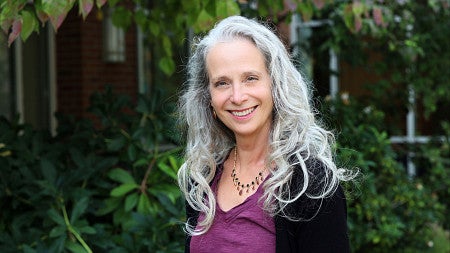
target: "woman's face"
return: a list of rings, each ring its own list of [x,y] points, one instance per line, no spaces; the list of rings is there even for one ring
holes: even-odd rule
[[[212,47],[206,57],[206,65],[210,82],[209,86],[211,97],[211,104],[216,113],[218,118],[231,130],[235,133],[236,137],[246,137],[250,136],[257,137],[261,134],[266,135],[270,130],[272,120],[273,102],[271,91],[271,79],[266,67],[264,56],[256,47],[253,43],[246,39],[236,39],[231,41],[218,43]]]

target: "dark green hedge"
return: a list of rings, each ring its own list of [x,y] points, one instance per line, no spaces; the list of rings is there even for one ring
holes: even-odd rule
[[[52,137],[48,133],[34,130],[29,126],[10,122],[4,119],[0,119],[0,203],[1,207],[0,224],[0,252],[181,252],[184,241],[181,222],[184,218],[184,203],[181,198],[176,182],[176,172],[180,165],[179,149],[169,137],[171,133],[163,126],[171,124],[161,115],[167,110],[156,96],[151,99],[140,98],[135,109],[127,108],[130,102],[127,98],[107,92],[93,95],[91,111],[96,115],[96,125],[91,121],[59,117],[58,135]]]
[[[136,105],[130,108],[130,101],[125,97],[116,95],[109,88],[103,93],[93,94],[91,112],[96,116],[94,120],[80,120],[59,116],[59,127],[56,136],[13,121],[0,119],[0,252],[183,252],[184,236],[182,225],[184,218],[184,202],[176,184],[176,172],[182,162],[180,157],[181,149],[171,113],[173,108],[169,105],[160,101],[157,93],[150,98],[140,97]],[[447,215],[450,184],[449,165],[449,140],[433,142],[426,146],[417,147],[416,163],[424,173],[415,178],[408,178],[402,162],[402,153],[394,149],[383,126],[385,115],[374,107],[365,107],[351,98],[337,101],[323,101],[324,121],[337,130],[337,162],[344,167],[360,169],[360,175],[356,181],[345,184],[348,198],[350,235],[353,252],[448,252],[448,237],[442,228],[450,228]]]

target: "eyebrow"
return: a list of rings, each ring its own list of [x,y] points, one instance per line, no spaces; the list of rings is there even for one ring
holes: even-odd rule
[[[242,72],[242,76],[252,75],[256,75],[261,76],[262,74],[261,72],[254,70],[252,71],[247,71],[243,73]]]
[[[220,76],[212,78],[208,78],[210,79],[210,83],[214,83],[221,80],[225,80],[223,79],[228,80],[229,78],[227,76],[223,75]]]
[[[241,74],[241,78],[242,76],[255,75],[262,76],[262,72],[254,70],[250,70],[252,71],[246,71]],[[216,77],[210,78],[210,81],[213,83],[219,80],[228,79],[229,79],[227,75],[221,75]]]

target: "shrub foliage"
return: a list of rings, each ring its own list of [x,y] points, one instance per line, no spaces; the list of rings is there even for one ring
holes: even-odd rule
[[[2,214],[0,218],[0,252],[182,252],[183,234],[180,223],[183,219],[184,207],[176,182],[176,172],[180,165],[179,148],[173,145],[163,126],[170,124],[157,114],[163,110],[157,98],[147,99],[141,96],[135,109],[125,110],[130,101],[126,97],[116,95],[109,91],[94,94],[91,111],[96,115],[99,122],[96,126],[89,120],[78,121],[65,117],[59,117],[60,126],[57,135],[53,137],[48,132],[34,131],[32,127],[0,119],[0,199]]]

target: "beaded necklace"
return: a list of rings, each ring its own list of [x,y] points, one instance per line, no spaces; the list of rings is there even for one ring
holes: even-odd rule
[[[255,186],[257,186],[262,182],[263,182],[264,177],[263,176],[263,171],[266,169],[261,170],[255,178],[254,180],[249,183],[245,184],[241,183],[237,177],[236,169],[237,153],[237,147],[235,147],[234,152],[234,160],[233,167],[231,175],[233,182],[236,187],[237,191],[238,191],[240,196],[244,193],[244,189],[246,193],[249,193],[250,188],[253,192],[255,190]]]

